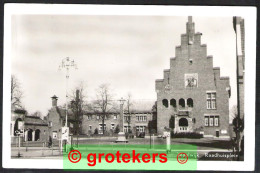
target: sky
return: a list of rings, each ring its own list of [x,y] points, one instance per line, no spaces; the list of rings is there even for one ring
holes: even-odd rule
[[[77,64],[78,70],[70,70],[69,91],[76,87],[81,82],[85,82],[87,99],[92,100],[96,98],[96,90],[98,86],[104,83],[109,84],[113,92],[114,99],[126,98],[129,92],[134,100],[152,102],[156,101],[155,80],[163,78],[163,70],[170,68],[170,58],[175,56],[175,47],[180,45],[180,35],[186,32],[186,28],[187,16],[127,16],[67,15],[14,15],[12,18],[12,39],[11,71],[20,81],[24,95],[22,102],[29,113],[40,111],[45,115],[51,107],[51,98],[54,94],[59,97],[58,106],[65,103],[66,84],[65,81],[65,71],[58,70],[62,60],[67,57],[74,59]],[[195,23],[195,32],[202,32],[202,44],[207,44],[207,55],[213,55],[213,63],[214,67],[220,67],[221,76],[229,76],[232,93],[230,100],[230,108],[236,104],[236,56],[235,33],[233,29],[232,17],[198,17],[194,16],[193,19]]]

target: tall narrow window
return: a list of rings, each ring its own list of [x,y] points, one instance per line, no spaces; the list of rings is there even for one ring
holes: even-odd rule
[[[187,101],[188,108],[189,107],[193,107],[193,101],[190,97]]]
[[[214,119],[215,123],[214,121],[214,126],[219,126],[219,117],[217,115]]]
[[[209,125],[212,126],[213,126],[213,119],[215,118],[211,117],[209,119]]]
[[[209,126],[209,117],[205,116],[204,120],[205,124],[205,126]]]
[[[176,108],[176,100],[175,99],[171,99],[170,101],[170,105],[175,108]]]
[[[168,100],[167,99],[163,99],[162,102],[162,103],[164,106],[164,107],[168,108]]]
[[[185,107],[185,101],[182,97],[179,101],[179,106],[183,108]]]
[[[212,104],[211,103],[212,109],[216,109],[216,93],[212,93],[211,96],[211,102]]]
[[[207,109],[216,109],[216,93],[214,92],[210,93],[207,93]]]

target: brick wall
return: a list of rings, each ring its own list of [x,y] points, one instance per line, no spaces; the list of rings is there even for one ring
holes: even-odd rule
[[[62,123],[62,119],[61,119],[59,114],[57,110],[57,107],[52,107],[49,111],[47,118],[47,121],[49,125],[49,136],[53,137],[53,132],[57,132],[58,138],[61,132]]]
[[[98,119],[96,114],[85,114],[84,116],[83,114],[82,129],[82,133],[85,134],[89,134],[87,135],[93,134],[95,129],[97,128],[100,134],[102,131],[103,130],[99,130],[99,124],[102,124],[102,118]],[[152,121],[152,112],[148,112],[146,113],[135,113],[131,114],[131,119],[130,123],[131,129],[135,134],[135,130],[136,126],[143,126],[148,127],[148,123],[151,119]],[[114,129],[115,129],[119,122],[119,114],[113,113],[115,114],[109,114],[105,120],[104,122],[106,125],[106,131],[111,133],[110,134],[115,130],[111,130],[112,126],[113,123],[114,125]],[[146,116],[147,118],[146,120],[140,121],[139,119],[139,122],[137,116],[142,116],[142,117]],[[128,124],[124,119],[124,126],[128,126]],[[124,114],[124,116],[128,116],[128,114]],[[91,125],[91,131],[89,128]],[[116,116],[116,120],[115,118]]]
[[[205,135],[209,135],[216,136],[216,131],[219,131],[219,136],[227,136],[228,134],[222,134],[224,129],[228,133],[229,123],[229,94],[228,89],[230,88],[229,83],[229,77],[220,77],[220,68],[213,68],[213,57],[207,55],[207,45],[201,45],[201,33],[196,33],[193,31],[189,33],[187,28],[187,33],[181,35],[181,46],[176,46],[176,56],[170,59],[170,70],[164,70],[164,79],[156,80],[155,84],[157,95],[157,109],[158,113],[157,120],[157,131],[162,134],[164,130],[164,127],[169,127],[169,120],[171,116],[183,117],[188,119],[189,127],[191,131],[198,130]],[[214,115],[219,116],[219,127],[205,127],[204,122],[204,117],[208,115]],[[212,91],[216,92],[216,109],[207,109],[207,91]],[[185,76],[190,74],[194,74],[197,78],[197,86],[191,87],[185,87]],[[178,104],[178,100],[182,98],[186,101],[186,108],[181,108]],[[177,103],[177,108],[170,107],[170,100],[174,98]],[[188,108],[187,103],[188,98],[193,99],[193,108]],[[166,98],[169,102],[169,107],[167,108],[163,105],[162,100]],[[180,115],[179,113],[180,109],[188,111],[190,115]],[[193,36],[193,42],[189,42],[189,35],[195,33]],[[190,27],[194,25],[186,25]],[[194,118],[194,122],[190,121]],[[174,124],[178,125],[178,121]]]

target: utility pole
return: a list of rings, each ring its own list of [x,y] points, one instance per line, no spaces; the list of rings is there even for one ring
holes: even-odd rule
[[[245,74],[244,76],[245,58],[245,40],[244,42],[245,37],[244,24],[244,19],[236,16],[237,17],[233,17],[233,24],[234,30],[236,34],[236,59],[237,75],[236,73],[237,79],[237,119],[236,123],[237,127],[236,132],[236,142],[237,146],[238,158],[236,159],[240,160],[240,149],[241,137],[243,129],[240,129],[242,125],[243,122],[242,122],[241,118],[244,118],[244,80]]]
[[[81,112],[81,106],[79,96],[79,90],[76,90],[76,126],[77,140],[77,146],[78,148],[78,143],[79,129],[79,116],[82,116],[78,114],[82,113]]]

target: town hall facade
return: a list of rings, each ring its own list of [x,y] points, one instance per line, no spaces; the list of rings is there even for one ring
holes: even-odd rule
[[[170,69],[164,70],[164,79],[156,79],[157,107],[157,126],[158,134],[162,134],[165,128],[171,128],[176,133],[181,133],[194,132],[202,134],[205,137],[212,137],[229,138],[229,99],[231,95],[231,90],[229,81],[229,77],[220,77],[220,67],[213,67],[213,57],[207,55],[207,47],[205,44],[201,44],[201,33],[195,33],[195,26],[192,17],[188,17],[188,21],[186,25],[186,33],[181,35],[181,45],[176,47],[175,53],[175,57],[170,59]]]

